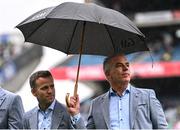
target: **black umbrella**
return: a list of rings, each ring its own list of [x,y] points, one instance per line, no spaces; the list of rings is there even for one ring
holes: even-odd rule
[[[36,13],[29,17],[17,26],[22,32],[25,38],[25,42],[30,42],[59,50],[67,54],[80,54],[79,59],[76,82],[75,84],[74,95],[78,94],[77,93],[77,85],[79,74],[79,70],[81,58],[81,54],[87,54],[108,56],[119,53],[127,54],[140,51],[147,51],[149,50],[145,42],[145,37],[135,25],[134,23],[130,21],[127,17],[120,13],[114,10],[102,7],[95,4],[89,3],[82,4],[78,3],[66,2],[54,7],[47,8]]]

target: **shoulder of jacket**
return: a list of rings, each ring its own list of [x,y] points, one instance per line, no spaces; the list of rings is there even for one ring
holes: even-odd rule
[[[106,92],[98,96],[91,101],[93,102],[100,101],[107,97],[109,92],[109,91]]]
[[[154,92],[154,90],[152,89],[145,88],[141,88],[133,87],[134,90],[141,92],[149,93],[150,92]]]
[[[38,111],[37,105],[36,107],[35,107],[32,109],[26,112],[25,111],[24,117],[30,117]]]
[[[66,109],[66,106],[58,101],[56,99],[55,106],[56,107],[60,107],[62,109]]]

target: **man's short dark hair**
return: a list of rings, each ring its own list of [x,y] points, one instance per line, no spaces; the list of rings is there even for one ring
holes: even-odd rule
[[[36,80],[40,77],[46,78],[47,77],[52,77],[52,73],[51,75],[50,71],[46,70],[40,70],[42,71],[38,71],[32,74],[30,77],[29,83],[31,88],[32,89],[36,87]]]

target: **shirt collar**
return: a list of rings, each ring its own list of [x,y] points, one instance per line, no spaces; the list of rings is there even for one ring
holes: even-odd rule
[[[124,92],[123,93],[124,96],[126,93],[130,93],[130,87],[131,85],[129,83],[128,85]],[[110,89],[110,96],[116,96],[117,95],[115,90],[112,89],[112,86]]]
[[[56,100],[54,98],[54,100],[51,104],[46,110],[54,110],[54,108]],[[41,112],[41,110],[38,104],[38,110],[40,110]]]

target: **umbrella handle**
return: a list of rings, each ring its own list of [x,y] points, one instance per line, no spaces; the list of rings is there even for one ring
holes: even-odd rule
[[[70,96],[69,98],[70,94],[71,93],[67,93],[65,99],[67,107],[70,107]]]
[[[70,106],[70,96],[69,98],[70,94],[71,93],[67,93],[65,98],[66,104],[69,108]],[[77,96],[77,92],[78,88],[77,79],[75,84],[74,91],[74,96]]]

